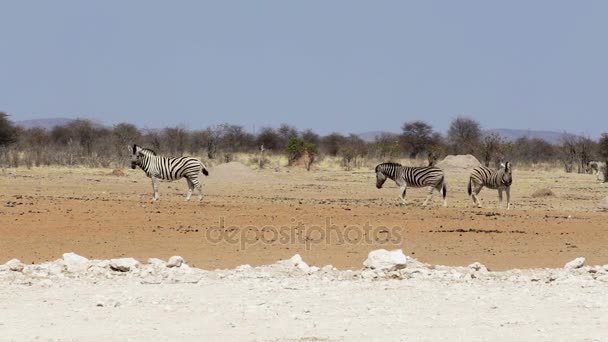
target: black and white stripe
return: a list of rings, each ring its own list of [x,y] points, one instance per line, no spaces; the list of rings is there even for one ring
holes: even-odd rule
[[[152,179],[152,183],[154,195],[154,200],[158,200],[158,187],[159,179],[167,180],[171,181],[186,178],[189,188],[187,193],[186,200],[189,200],[195,187],[199,193],[199,202],[203,197],[202,188],[199,179],[199,175],[202,171],[203,175],[208,175],[208,171],[200,160],[192,157],[182,157],[172,158],[159,156],[153,151],[149,149],[143,148],[137,145],[129,146],[132,155],[131,166],[133,170],[138,166]]]
[[[413,167],[403,166],[397,163],[383,163],[376,166],[375,170],[377,180],[376,185],[379,190],[387,179],[392,179],[400,188],[400,199],[403,206],[406,203],[405,198],[407,187],[429,187],[429,191],[426,199],[423,204],[423,207],[427,205],[431,198],[434,190],[439,191],[442,195],[445,207],[447,204],[446,198],[447,190],[444,174],[440,168],[432,166],[422,167]]]
[[[502,207],[502,192],[505,191],[507,196],[507,209],[510,209],[510,188],[512,184],[512,167],[510,162],[502,163],[499,170],[493,170],[487,167],[481,166],[474,169],[471,174],[468,185],[468,193],[473,199],[475,205],[481,208],[481,201],[478,197],[479,193],[484,186],[488,188],[498,190],[499,202],[499,207]]]

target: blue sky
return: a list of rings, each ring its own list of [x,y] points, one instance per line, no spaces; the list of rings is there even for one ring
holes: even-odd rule
[[[54,117],[86,117],[110,124],[126,121],[148,128],[181,125],[195,129],[224,122],[239,123],[249,129],[288,123],[302,129],[311,128],[321,133],[384,130],[397,131],[403,122],[422,118],[443,132],[452,118],[463,115],[478,119],[485,128],[512,128],[566,131],[594,136],[608,130],[608,43],[608,2],[604,1],[218,1],[60,1],[4,1],[0,6],[0,108],[19,120]]]

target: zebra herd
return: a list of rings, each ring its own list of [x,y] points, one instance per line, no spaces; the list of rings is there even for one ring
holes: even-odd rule
[[[425,207],[430,200],[435,189],[442,194],[443,200],[443,207],[447,206],[447,189],[444,172],[439,168],[434,166],[416,167],[403,166],[397,163],[381,163],[375,167],[376,177],[376,186],[379,190],[383,185],[387,178],[393,179],[400,189],[400,193],[399,198],[402,205],[406,204],[405,198],[407,187],[423,187],[427,186],[429,190],[427,197],[423,203]],[[498,190],[499,200],[499,207],[502,207],[502,194],[505,190],[507,197],[507,209],[510,209],[510,189],[512,182],[512,167],[510,162],[506,162],[497,170],[493,170],[483,166],[474,168],[469,178],[468,189],[468,193],[472,198],[475,205],[481,208],[481,202],[478,196],[479,193],[484,186],[488,188]]]
[[[206,176],[209,174],[204,164],[198,159],[191,157],[180,157],[172,158],[157,155],[154,151],[134,144],[128,146],[131,156],[131,169],[140,167],[152,181],[153,193],[153,199],[157,200],[159,196],[158,186],[161,179],[171,181],[186,178],[188,186],[188,191],[186,197],[187,202],[191,197],[193,190],[197,188],[200,202],[203,198],[202,188],[199,178],[200,172]],[[435,189],[443,196],[443,207],[447,206],[447,187],[443,170],[433,165],[435,161],[429,161],[430,166],[422,167],[412,167],[390,162],[377,165],[375,169],[376,175],[376,187],[380,190],[387,179],[393,180],[399,187],[400,191],[399,198],[402,205],[406,204],[405,196],[408,186],[413,188],[428,187],[428,194],[423,204],[425,207],[431,199]],[[503,163],[498,171],[481,166],[474,168],[469,178],[468,193],[472,198],[475,205],[481,208],[481,202],[478,195],[483,187],[498,190],[499,200],[499,207],[502,207],[502,192],[506,191],[507,201],[507,209],[510,209],[510,187],[512,183],[512,167],[510,162]]]

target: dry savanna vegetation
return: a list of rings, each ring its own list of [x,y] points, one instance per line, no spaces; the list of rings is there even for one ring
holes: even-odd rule
[[[283,125],[277,129],[263,128],[254,135],[235,125],[224,125],[194,132],[179,127],[147,132],[127,123],[106,128],[81,119],[49,130],[16,128],[4,114],[2,124],[2,171],[0,175],[0,259],[18,258],[27,263],[53,260],[68,250],[93,259],[131,256],[144,260],[149,257],[184,256],[191,265],[207,268],[223,268],[246,264],[267,264],[299,253],[312,264],[332,264],[340,268],[358,268],[371,250],[382,248],[401,248],[408,254],[431,264],[466,265],[477,260],[496,270],[518,267],[559,267],[575,257],[585,256],[590,264],[608,264],[608,238],[605,233],[606,184],[586,170],[586,161],[605,157],[606,135],[598,141],[569,136],[558,146],[526,138],[507,143],[497,136],[486,136],[474,120],[457,118],[445,138],[423,122],[404,123],[402,135],[383,135],[368,143],[355,135],[332,134],[324,136]],[[142,171],[129,169],[130,156],[126,146],[134,142],[167,155],[195,155],[207,164],[211,175],[203,179],[204,202],[183,202],[187,188],[185,180],[161,183],[161,201],[151,202],[151,183]],[[407,190],[408,207],[398,206],[398,189],[390,182],[382,190],[375,189],[374,165],[389,159],[407,165],[427,165],[429,154],[446,173],[448,184],[448,208],[442,208],[437,194],[429,209],[419,207],[427,191],[420,189]],[[511,211],[497,209],[497,192],[485,188],[481,193],[485,208],[475,209],[465,192],[471,165],[461,163],[466,153],[493,167],[501,160],[511,160],[514,166]]]

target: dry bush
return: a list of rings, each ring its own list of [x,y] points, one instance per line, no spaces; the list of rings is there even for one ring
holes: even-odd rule
[[[537,189],[537,190],[533,192],[531,196],[534,198],[549,197],[555,196],[555,195],[551,189],[547,188],[543,188],[541,189]]]

